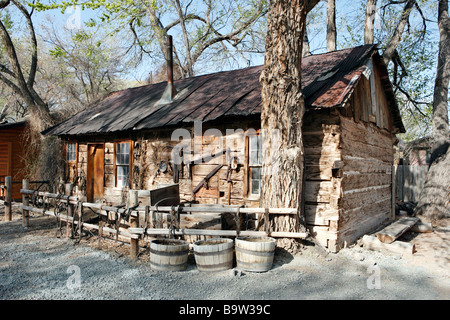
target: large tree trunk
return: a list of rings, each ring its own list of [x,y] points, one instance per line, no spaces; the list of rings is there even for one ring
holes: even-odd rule
[[[442,144],[448,143],[449,139],[448,99],[448,94],[450,74],[450,38],[449,34],[450,30],[450,20],[448,14],[448,0],[440,0],[439,5],[438,23],[439,27],[440,35],[439,51],[433,101],[433,137],[436,150]]]
[[[376,6],[377,0],[367,0],[366,9],[366,13],[364,27],[364,43],[367,44],[373,44],[374,42],[374,23],[376,11]]]
[[[336,13],[335,0],[327,0],[327,34],[326,38],[327,44],[327,52],[335,51],[336,49],[336,42],[337,37],[336,32]]]
[[[449,60],[450,52],[450,39],[449,35],[450,27],[450,20],[448,14],[448,0],[440,0],[438,10],[438,22],[440,34],[439,52],[438,59],[437,72],[435,82],[433,106],[433,142],[432,153],[430,159],[430,168],[416,208],[416,214],[421,214],[433,219],[439,219],[449,215],[450,195],[450,179],[448,178],[450,174],[450,152],[449,143],[450,139],[448,117],[448,92],[450,76],[450,64]]]
[[[262,103],[261,126],[263,130],[263,169],[261,203],[263,207],[280,207],[297,208],[298,215],[279,215],[270,217],[270,231],[305,231],[300,221],[301,215],[303,168],[302,120],[305,108],[304,100],[301,88],[301,70],[302,48],[306,23],[306,14],[319,1],[283,0],[273,0],[270,4],[265,54],[265,66],[260,79],[262,87]],[[296,251],[299,247],[295,240],[289,239],[282,239],[276,244],[290,251]]]

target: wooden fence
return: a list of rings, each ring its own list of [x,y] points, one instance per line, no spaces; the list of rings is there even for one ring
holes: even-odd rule
[[[29,184],[41,184],[39,185],[47,184],[48,186],[49,181],[29,181],[25,179],[22,181],[13,181],[11,176],[5,176],[3,181],[0,181],[0,205],[5,205],[5,221],[12,221],[12,205],[14,201],[12,197],[13,192],[12,185],[14,184],[18,184],[22,183],[22,186],[26,185],[27,189]]]
[[[3,183],[5,184],[0,184],[0,205],[5,205],[5,221],[11,221],[12,219],[12,180],[10,176],[6,176],[4,181]]]
[[[428,166],[397,165],[394,169],[396,173],[396,196],[398,200],[407,201],[412,201],[417,202],[421,191],[422,191],[428,170]]]
[[[99,203],[89,203],[78,197],[71,195],[72,185],[66,184],[66,194],[51,193],[28,189],[28,182],[24,180],[23,187],[20,191],[23,196],[22,213],[23,227],[29,227],[29,211],[57,217],[59,221],[66,222],[66,236],[74,238],[74,228],[80,238],[84,228],[97,231],[98,237],[107,237],[111,235],[123,238],[130,242],[130,257],[137,258],[139,251],[139,240],[152,241],[149,237],[162,236],[186,236],[195,235],[219,237],[224,236],[264,236],[305,239],[308,233],[296,232],[273,232],[269,230],[269,224],[265,222],[265,231],[240,230],[239,223],[235,230],[187,229],[180,228],[180,216],[185,215],[195,216],[196,213],[202,213],[206,212],[219,214],[224,213],[233,213],[236,221],[240,221],[242,214],[260,214],[264,217],[264,221],[268,221],[269,215],[285,214],[297,214],[297,209],[287,208],[254,208],[202,205],[192,206],[188,204],[184,205],[160,206],[152,205],[142,206],[139,202],[139,196],[151,192],[147,190],[130,190],[128,196],[128,203],[124,206],[110,206]],[[87,207],[98,215],[98,223],[88,223],[83,220],[83,212]],[[118,227],[125,224],[127,228]]]

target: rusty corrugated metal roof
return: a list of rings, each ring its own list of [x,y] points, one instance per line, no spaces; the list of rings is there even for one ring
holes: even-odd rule
[[[44,134],[55,135],[77,135],[158,128],[192,122],[196,120],[209,121],[228,116],[247,116],[261,114],[261,90],[259,78],[264,66],[257,66],[243,69],[216,73],[180,80],[174,82],[178,94],[172,102],[167,104],[158,103],[166,86],[166,82],[154,84],[113,92],[99,102],[61,123],[45,131]],[[338,106],[345,100],[355,84],[357,79],[362,73],[369,58],[377,51],[375,45],[366,45],[324,54],[308,56],[302,60],[302,84],[307,108],[326,108]],[[393,107],[398,109],[394,101]]]

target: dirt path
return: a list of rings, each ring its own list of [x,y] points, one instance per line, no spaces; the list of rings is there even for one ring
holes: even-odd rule
[[[128,246],[111,241],[104,241],[105,250],[96,249],[97,241],[95,236],[76,245],[73,240],[56,237],[56,223],[54,218],[37,216],[30,219],[32,228],[24,231],[18,216],[11,222],[0,222],[0,299],[141,299],[224,300],[246,300],[340,299],[450,299],[449,250],[450,245],[449,229],[443,228],[431,234],[421,234],[410,241],[416,241],[418,252],[412,257],[391,256],[366,250],[358,246],[342,250],[337,254],[329,254],[313,246],[306,246],[300,255],[293,256],[276,253],[273,269],[265,273],[253,273],[241,272],[235,269],[214,273],[203,273],[196,270],[194,258],[190,256],[188,269],[183,272],[168,273],[151,271],[148,261],[148,254],[145,249],[137,262],[127,258]]]

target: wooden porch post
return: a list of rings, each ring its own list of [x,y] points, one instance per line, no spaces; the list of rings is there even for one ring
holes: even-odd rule
[[[5,195],[5,221],[11,221],[12,219],[12,181],[11,176],[6,176],[5,179],[5,186],[6,190]]]
[[[72,183],[69,183],[65,184],[65,194],[69,196],[71,196],[73,191],[73,185]],[[68,219],[66,222],[66,237],[70,237],[72,233],[72,228],[71,224]],[[69,203],[67,207],[67,214],[68,216],[73,218],[74,214],[74,205]]]
[[[139,239],[130,239],[131,248],[130,251],[130,257],[133,259],[137,259],[139,251]],[[137,206],[139,202],[138,199],[138,191],[136,190],[130,190],[129,193],[129,208],[131,208]],[[139,217],[136,217],[130,216],[130,227],[133,228],[138,228],[139,226]]]
[[[27,229],[29,226],[29,211],[24,209],[22,209],[22,224],[25,229]],[[22,202],[23,206],[29,206],[29,197],[27,194],[23,194],[22,197]],[[22,182],[22,189],[29,189],[29,182],[27,179],[23,179]]]

